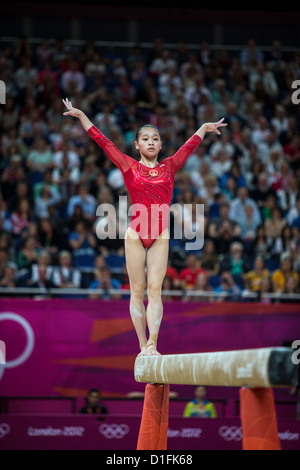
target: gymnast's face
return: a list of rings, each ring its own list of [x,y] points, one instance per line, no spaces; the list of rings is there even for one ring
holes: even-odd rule
[[[139,150],[140,154],[148,159],[152,159],[156,158],[161,148],[162,144],[160,136],[157,130],[153,128],[144,126],[139,134],[138,139],[135,143],[136,149]]]

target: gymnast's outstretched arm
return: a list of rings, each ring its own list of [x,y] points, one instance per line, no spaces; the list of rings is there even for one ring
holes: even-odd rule
[[[223,118],[217,122],[211,123],[213,122],[205,123],[184,143],[173,156],[167,158],[173,168],[174,171],[178,171],[183,165],[188,157],[192,152],[200,143],[203,139],[207,131],[208,132],[214,132],[220,135],[221,133],[218,128],[223,127],[228,125],[222,121],[225,119]]]
[[[127,171],[135,160],[128,156],[124,154],[95,126],[85,114],[82,110],[73,107],[71,102],[67,98],[62,100],[66,107],[67,107],[68,111],[63,113],[66,116],[70,116],[75,117],[79,119],[83,127],[86,131],[105,152],[113,163],[123,172]]]

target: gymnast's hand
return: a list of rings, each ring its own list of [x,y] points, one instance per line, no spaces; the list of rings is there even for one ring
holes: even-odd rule
[[[225,120],[223,118],[217,122],[211,122],[205,123],[200,127],[196,133],[202,140],[207,132],[214,132],[219,135],[222,133],[218,130],[218,128],[227,126],[227,124],[222,122]]]
[[[210,123],[205,123],[204,126],[206,126],[206,132],[215,132],[220,135],[221,133],[218,129],[219,127],[223,127],[227,126],[227,123],[223,123],[224,119],[223,117],[222,119],[217,122],[213,123],[209,122]]]
[[[62,99],[62,100],[65,106],[67,107],[68,111],[63,113],[66,116],[70,115],[70,116],[78,118],[82,115],[82,111],[78,109],[73,107],[71,101],[68,100],[68,98],[64,99],[66,100]]]

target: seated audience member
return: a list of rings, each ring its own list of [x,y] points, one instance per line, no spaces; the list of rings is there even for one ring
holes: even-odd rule
[[[204,243],[203,249],[203,253],[200,259],[200,265],[202,269],[205,269],[209,276],[215,275],[219,273],[220,267],[220,265],[217,254],[214,241],[211,239],[206,239]]]
[[[217,302],[232,301],[237,301],[240,299],[242,291],[239,287],[235,282],[230,272],[224,272],[221,274],[220,285],[214,288],[214,293],[221,294],[214,297]]]
[[[162,287],[162,291],[170,291],[175,290],[173,278],[170,275],[166,275],[163,281]],[[162,296],[162,300],[163,302],[168,301],[175,301],[179,299],[180,297],[173,295],[171,294],[173,293],[163,293]]]
[[[96,199],[88,192],[88,188],[86,184],[80,184],[78,194],[71,197],[68,203],[67,208],[67,215],[69,219],[73,216],[76,205],[80,205],[82,209],[83,213],[83,217],[88,220],[94,220],[96,217]]]
[[[197,275],[200,273],[207,273],[204,269],[200,267],[200,262],[198,258],[195,254],[189,254],[187,257],[186,261],[187,267],[181,270],[180,274],[181,286],[183,290],[192,288],[195,284]]]
[[[299,276],[297,272],[293,268],[291,257],[289,252],[285,252],[281,255],[280,262],[280,268],[274,271],[272,275],[272,282],[273,292],[278,293],[283,292],[288,278],[291,276],[294,277],[296,284],[299,285]]]
[[[0,279],[0,287],[4,287],[11,288],[17,287],[17,266],[16,264],[11,262],[7,262],[4,268],[2,277]]]
[[[299,303],[299,298],[296,298],[296,295],[299,295],[300,290],[299,287],[299,282],[297,283],[295,276],[291,275],[289,275],[286,280],[285,282],[285,286],[283,292],[283,294],[285,294],[280,300],[281,303]]]
[[[80,414],[108,414],[108,410],[106,406],[102,405],[101,400],[101,395],[100,391],[96,388],[93,388],[88,391],[88,393],[86,397],[86,406],[85,406],[80,409]]]
[[[241,226],[241,238],[244,244],[248,244],[246,245],[249,246],[256,236],[258,226],[260,225],[258,221],[254,219],[253,214],[253,207],[249,205],[248,204],[245,208],[245,213],[246,217],[245,220],[241,221],[240,228]]]
[[[43,263],[39,263],[37,266],[35,273],[33,277],[27,281],[29,287],[36,288],[42,288],[46,289],[55,288],[56,286],[52,280],[51,275],[48,274],[48,267],[47,265]]]
[[[242,222],[246,222],[246,214],[245,210],[246,206],[251,206],[253,210],[253,219],[255,223],[260,224],[262,223],[262,217],[259,209],[256,203],[253,199],[248,196],[248,189],[245,187],[240,187],[238,190],[238,196],[232,200],[230,204],[230,208],[229,217],[238,223]]]
[[[209,283],[209,277],[207,273],[199,273],[196,278],[196,280],[195,285],[188,291],[190,292],[194,294],[194,293],[199,292],[199,295],[187,295],[181,300],[185,301],[188,301],[209,302],[213,300],[213,298],[210,294],[212,291],[211,287]]]
[[[95,299],[99,298],[107,300],[110,299],[117,299],[121,298],[121,294],[112,294],[108,291],[111,289],[121,289],[122,287],[121,283],[116,279],[112,278],[109,267],[104,266],[99,269],[96,269],[95,272],[96,279],[90,284],[89,289],[102,289],[105,291],[101,295],[97,294],[90,294],[90,298]]]
[[[230,253],[224,256],[220,264],[221,271],[230,271],[232,275],[237,275],[242,277],[240,278],[244,278],[245,273],[249,271],[250,265],[250,261],[248,257],[244,252],[244,247],[242,243],[238,242],[233,242],[230,246]]]
[[[207,392],[206,386],[199,385],[195,387],[194,392],[195,398],[187,404],[185,408],[183,413],[183,417],[209,418],[217,418],[217,413],[214,404],[206,398]]]
[[[256,236],[252,241],[249,246],[247,251],[250,257],[256,258],[257,256],[261,256],[265,259],[267,259],[271,257],[271,251],[273,243],[273,240],[267,237],[264,224],[260,224],[257,228]]]
[[[257,292],[260,290],[261,284],[262,279],[269,278],[270,274],[269,270],[265,268],[264,263],[264,258],[261,256],[257,256],[255,259],[253,269],[246,273],[245,279],[246,285],[246,286],[249,290]]]
[[[32,264],[36,263],[39,255],[41,251],[35,236],[29,236],[23,240],[22,245],[17,255],[17,264],[19,269],[29,269]]]
[[[262,278],[260,283],[260,287],[258,293],[258,301],[262,304],[271,304],[272,300],[269,294],[272,294],[272,284],[270,276],[269,278]]]
[[[87,221],[83,219],[76,222],[74,230],[70,234],[69,232],[68,240],[72,253],[74,266],[80,268],[93,268],[95,258],[97,241],[95,236],[88,228]]]
[[[80,270],[72,266],[72,256],[70,252],[64,250],[59,253],[58,259],[59,257],[59,266],[54,268],[53,277],[53,281],[57,287],[64,288],[68,288],[72,287],[76,288],[80,288],[81,282],[81,274]]]
[[[271,213],[271,218],[266,219],[264,223],[266,231],[266,236],[271,238],[274,239],[281,236],[283,228],[287,225],[286,220],[283,216],[283,212],[280,207],[276,206],[272,208]]]

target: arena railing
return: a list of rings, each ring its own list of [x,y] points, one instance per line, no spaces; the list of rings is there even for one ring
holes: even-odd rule
[[[130,49],[138,45],[142,49],[153,49],[153,42],[133,41],[113,41],[95,40],[94,43],[95,47],[111,48]],[[210,46],[211,50],[216,51],[227,50],[225,51],[239,52],[245,48],[245,44],[223,44],[211,43]],[[66,39],[64,44],[71,46],[78,47],[82,47],[86,45],[87,41],[78,39]],[[0,43],[8,43],[11,45],[19,41],[19,37],[9,36],[0,36]],[[28,37],[27,40],[29,44],[36,45],[40,45],[46,38],[34,37]],[[281,46],[281,52],[299,52],[299,47],[294,46]],[[200,43],[186,43],[187,49],[190,50],[198,50],[202,47]],[[178,43],[173,43],[164,42],[164,48],[177,50],[178,46]],[[267,46],[258,44],[257,48],[264,52],[268,52],[272,49],[271,45]],[[47,38],[48,42],[55,44],[57,38]]]
[[[64,295],[63,296],[85,295],[83,296],[97,295],[101,296],[106,295],[112,296],[117,295],[126,296],[130,295],[130,289],[101,289],[79,288],[69,288],[19,287],[0,287],[0,296],[5,297],[12,297],[21,295],[51,297]],[[243,300],[259,301],[265,299],[269,299],[274,302],[278,302],[288,300],[296,303],[300,303],[300,294],[296,293],[291,294],[285,293],[264,293],[260,294],[245,289],[240,292],[240,295],[234,296],[234,300],[232,294],[223,292],[188,290],[162,290],[162,297],[167,296],[185,298],[201,297],[207,300],[207,297],[214,298],[223,298],[230,297],[231,301],[245,301]],[[144,295],[147,295],[146,290]]]

